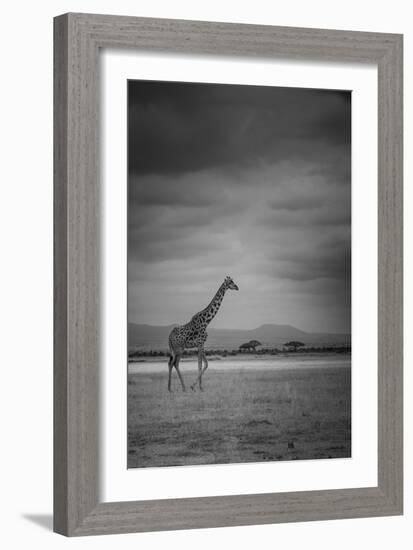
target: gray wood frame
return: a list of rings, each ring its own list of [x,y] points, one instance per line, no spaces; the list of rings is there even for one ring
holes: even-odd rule
[[[258,524],[401,514],[403,461],[402,437],[402,35],[390,34],[232,24],[81,14],[65,14],[54,19],[54,109],[54,191],[55,300],[54,373],[54,530],[67,536]],[[379,240],[378,245],[379,304],[378,395],[378,486],[367,488],[126,502],[99,502],[99,483],[99,266],[100,216],[99,201],[99,50],[104,47],[131,48],[204,54],[280,57],[373,63],[378,65]]]

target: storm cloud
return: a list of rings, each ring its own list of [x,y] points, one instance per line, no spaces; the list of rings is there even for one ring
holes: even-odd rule
[[[351,92],[230,85],[128,81],[128,313],[130,321],[161,325],[186,322],[194,313],[204,307],[226,275],[230,274],[241,288],[239,293],[228,294],[213,326],[231,328],[253,328],[265,323],[287,323],[309,331],[350,332],[351,293]]]

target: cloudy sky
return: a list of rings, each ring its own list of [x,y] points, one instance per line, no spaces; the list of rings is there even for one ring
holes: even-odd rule
[[[254,328],[265,323],[290,324],[307,331],[350,332],[351,208],[351,92],[288,88],[138,81],[128,81],[128,169],[129,179],[128,240],[128,321],[160,325],[187,322],[193,314],[205,307],[227,274],[239,285],[239,292],[228,292],[217,316],[211,326],[222,328]]]

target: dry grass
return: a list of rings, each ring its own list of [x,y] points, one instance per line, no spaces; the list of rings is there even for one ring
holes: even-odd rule
[[[207,464],[346,457],[351,456],[351,368],[339,367],[281,370],[269,368],[260,370],[246,369],[224,371],[225,368],[207,371],[204,384],[205,392],[183,392],[175,379],[173,393],[167,393],[167,365],[164,372],[129,374],[128,394],[128,468],[138,467]],[[186,385],[196,376],[194,372],[185,372]]]

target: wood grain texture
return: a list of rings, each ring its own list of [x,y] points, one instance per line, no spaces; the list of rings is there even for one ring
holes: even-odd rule
[[[85,34],[80,32],[72,17],[64,17],[55,19],[56,68],[55,107],[57,115],[55,119],[55,225],[56,245],[55,278],[55,322],[58,334],[55,341],[55,406],[56,414],[55,431],[55,480],[56,490],[55,529],[70,534],[95,507],[98,500],[99,455],[98,450],[99,340],[98,336],[99,318],[99,204],[97,99],[98,95],[96,54],[89,49],[94,47]]]
[[[67,19],[57,19],[54,26],[54,190],[54,528],[59,532],[67,532],[67,500],[68,490],[67,455],[67,382],[67,277],[67,233],[65,224],[67,217],[67,88],[68,71],[67,58]]]
[[[55,19],[54,156],[55,261],[54,418],[54,530],[68,536],[316,520],[401,514],[402,510],[402,116],[402,39],[401,35],[313,29],[307,29],[79,14],[66,14]],[[173,51],[185,53],[342,61],[378,64],[379,85],[379,246],[379,365],[378,487],[337,490],[147,501],[101,503],[99,499],[99,380],[100,266],[99,121],[99,50],[104,47],[137,48],[153,51]]]
[[[379,486],[401,511],[403,504],[403,420],[402,416],[403,406],[403,326],[403,239],[402,235],[403,221],[403,191],[402,187],[403,145],[402,111],[403,101],[403,71],[402,38],[393,44],[379,63],[378,86],[378,215],[378,405],[378,445],[379,463],[378,468]]]

